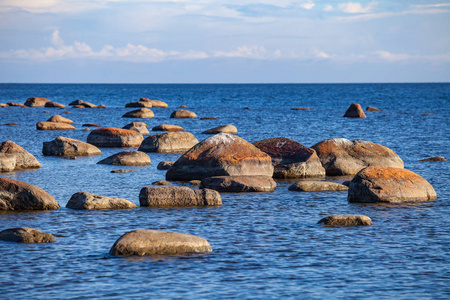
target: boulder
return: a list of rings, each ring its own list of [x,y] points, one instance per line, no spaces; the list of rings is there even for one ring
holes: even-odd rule
[[[322,219],[317,223],[319,224],[333,226],[368,226],[372,225],[372,221],[369,217],[362,215],[332,215]]]
[[[50,102],[50,100],[45,98],[37,97],[30,97],[32,98],[28,98],[24,104],[25,106],[32,107],[43,107],[48,102]]]
[[[17,107],[28,107],[20,103],[12,102],[8,102],[7,104],[8,106]]]
[[[33,228],[25,227],[20,227],[16,228],[12,228],[4,230],[0,232],[0,240],[13,242],[24,243],[48,243],[56,241],[55,237],[49,233],[45,233]]]
[[[172,161],[162,161],[157,165],[157,169],[162,170],[167,170],[176,162]]]
[[[153,182],[152,185],[170,185],[173,183],[163,180],[160,180]]]
[[[87,138],[87,142],[94,145],[98,147],[113,147],[132,148],[139,147],[143,140],[142,134],[132,130],[123,129],[108,127],[104,127],[106,128],[101,128],[91,131]]]
[[[421,161],[428,161],[433,162],[442,161],[446,161],[446,158],[442,156],[434,156],[436,157],[432,157],[420,160]]]
[[[198,141],[195,136],[188,132],[168,132],[150,136],[145,139],[142,143],[138,150],[146,152],[171,153],[179,153],[184,152],[188,150],[198,143]]]
[[[268,176],[272,177],[273,173],[272,161],[269,155],[261,151],[250,143],[239,137],[225,133],[221,133],[213,136],[197,144],[180,157],[166,173],[166,179],[170,181],[177,180],[184,181],[188,181],[196,179],[200,180],[207,177],[218,176],[231,176],[235,175],[250,176]]]
[[[181,126],[166,124],[162,124],[157,126],[156,126],[152,128],[152,131],[184,131],[184,127],[183,129]]]
[[[81,105],[85,102],[84,101],[77,99],[79,100],[71,101],[73,102],[69,103],[69,106],[80,105]]]
[[[0,210],[50,210],[59,209],[59,205],[53,197],[42,189],[36,186],[20,181],[7,178],[0,178]]]
[[[152,107],[168,108],[168,104],[162,101],[158,100],[153,100],[146,98],[140,98],[139,102],[146,102],[151,103]]]
[[[47,107],[58,108],[62,108],[64,109],[65,107],[66,106],[60,103],[54,102],[48,101],[50,102],[46,102],[44,106]]]
[[[137,102],[131,102],[126,104],[125,106],[126,108],[135,107],[150,108],[152,107],[152,103],[151,102],[139,101]]]
[[[202,133],[209,134],[228,133],[231,134],[237,134],[237,128],[234,126],[230,124],[226,124],[228,125],[225,125],[217,127],[205,131]]]
[[[366,108],[366,111],[381,111],[383,110],[375,107],[369,106]]]
[[[401,159],[395,152],[388,148],[375,143],[359,140],[355,140],[351,141],[343,138],[337,138],[320,142],[311,147],[318,155],[327,175],[331,176],[338,175],[351,175],[355,174],[367,166],[378,166],[402,168],[404,167],[403,161]]]
[[[104,159],[98,162],[98,164],[118,165],[127,166],[146,166],[151,164],[150,157],[146,153],[139,151],[125,151],[118,153]]]
[[[75,130],[76,128],[70,124],[57,122],[38,122],[36,125],[36,129],[39,130]]]
[[[289,191],[298,191],[307,192],[312,191],[316,192],[327,191],[346,191],[348,190],[348,186],[341,184],[333,182],[319,181],[300,181],[295,183],[289,187]]]
[[[34,169],[42,167],[35,157],[20,146],[13,142],[7,139],[7,141],[0,143],[0,172],[9,172],[17,170],[30,169]]]
[[[319,177],[325,177],[325,171],[315,151],[315,150],[308,148],[297,142],[290,139],[281,137],[262,140],[252,144],[257,147],[257,148],[271,156],[274,167],[274,171],[273,178],[296,178]]]
[[[381,203],[379,202],[390,203],[417,202],[434,200],[438,199],[436,193],[432,186],[421,176],[411,171],[400,168],[371,166],[362,170],[354,177],[350,183],[348,193],[348,201],[352,203]]]
[[[121,117],[132,118],[154,118],[154,114],[153,111],[147,108],[143,108],[141,109],[134,110],[126,113]]]
[[[222,205],[222,201],[220,195],[217,191],[209,189],[194,190],[184,186],[171,186],[169,187],[145,187],[141,189],[139,196],[140,206],[161,207],[188,206],[218,206]]]
[[[170,118],[197,118],[197,116],[194,112],[186,110],[175,110],[170,116]]]
[[[65,137],[59,136],[52,141],[43,143],[43,148],[42,153],[46,156],[60,156],[64,157],[77,156],[91,156],[100,155],[103,153],[95,146],[78,140]]]
[[[366,118],[366,116],[360,104],[356,103],[352,103],[344,115],[344,117],[353,118]]]
[[[276,183],[271,177],[265,176],[216,176],[204,178],[201,182],[200,188],[207,188],[215,190],[219,192],[270,192],[276,190]]]
[[[143,135],[148,135],[150,134],[148,130],[148,125],[143,122],[133,122],[123,127],[123,129],[126,129],[133,130],[142,134]]]
[[[212,248],[206,239],[197,236],[180,233],[145,229],[139,229],[127,233],[120,237],[114,244],[110,250],[110,255],[134,256],[155,255],[176,255],[194,253],[208,253],[212,252]]]
[[[66,206],[67,208],[76,209],[86,209],[90,210],[105,209],[127,209],[136,208],[137,205],[125,199],[120,198],[116,198],[101,196],[85,192],[78,192],[73,194]]]
[[[46,121],[49,122],[55,122],[60,123],[73,124],[75,123],[71,120],[67,118],[63,117],[59,115],[55,115],[53,116]]]

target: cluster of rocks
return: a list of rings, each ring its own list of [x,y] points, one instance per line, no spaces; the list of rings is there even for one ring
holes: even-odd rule
[[[106,108],[106,106],[104,105],[96,105],[92,103],[86,101],[80,100],[76,100],[68,104],[73,108]]]
[[[167,108],[168,106],[168,104],[162,101],[158,100],[153,100],[146,98],[140,98],[139,101],[135,102],[131,102],[126,104],[125,106],[126,108],[131,107],[140,107],[147,108],[156,107]]]

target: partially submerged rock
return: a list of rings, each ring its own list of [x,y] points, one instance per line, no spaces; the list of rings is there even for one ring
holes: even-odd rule
[[[170,185],[173,183],[163,180],[159,180],[151,183],[153,184],[151,185]]]
[[[29,97],[24,104],[25,106],[32,107],[41,107],[45,106],[46,103],[51,101],[49,99],[40,97]]]
[[[42,153],[46,156],[59,156],[63,157],[80,156],[89,156],[100,155],[103,153],[95,146],[78,140],[65,137],[59,136],[52,141],[43,143],[43,148]]]
[[[39,130],[75,130],[76,128],[70,124],[57,122],[38,122],[36,125],[36,129]]]
[[[13,107],[28,107],[20,103],[12,102],[8,102],[7,105]]]
[[[49,101],[50,102],[46,102],[44,106],[46,107],[57,108],[62,108],[64,109],[65,107],[66,106],[60,103]]]
[[[175,110],[170,116],[170,118],[197,118],[197,116],[194,112],[186,110]]]
[[[315,151],[315,150],[308,148],[297,142],[287,138],[280,137],[262,140],[252,144],[257,147],[257,148],[271,156],[274,167],[273,178],[297,178],[320,177],[325,177],[325,171]]]
[[[219,192],[270,192],[276,190],[276,183],[271,177],[265,176],[216,176],[204,178],[201,182],[200,188],[207,188],[215,190]]]
[[[142,134],[132,130],[123,129],[108,127],[104,127],[106,128],[101,128],[91,131],[87,138],[87,142],[94,145],[98,147],[111,147],[132,148],[139,147],[143,140]]]
[[[420,160],[421,161],[428,161],[433,162],[444,161],[448,160],[445,157],[441,156],[434,156],[436,157],[432,157]]]
[[[166,173],[166,180],[174,180],[187,181],[196,179],[200,180],[207,177],[240,175],[247,176],[267,176],[272,177],[273,173],[272,161],[270,156],[243,139],[234,135],[222,133],[213,136],[197,144],[180,157]]]
[[[371,166],[362,170],[354,177],[350,183],[348,193],[348,201],[354,203],[381,203],[379,202],[390,203],[417,202],[434,200],[438,199],[436,193],[431,184],[419,175],[411,171],[405,169],[388,167]]]
[[[59,209],[59,205],[53,197],[42,189],[36,186],[20,181],[7,178],[0,178],[0,210],[50,210]]]
[[[369,217],[362,215],[332,215],[322,219],[317,223],[319,224],[333,226],[368,226],[372,225],[372,221]]]
[[[112,170],[111,173],[127,173],[136,172],[135,170],[119,169],[117,170]]]
[[[39,163],[35,157],[20,146],[13,142],[9,140],[0,143],[0,172],[9,172],[17,170],[30,169],[36,169],[41,167],[40,163]]]
[[[136,107],[151,108],[152,107],[152,103],[150,102],[143,101],[140,101],[136,102],[131,102],[126,104],[125,107],[128,108],[132,107]]]
[[[59,115],[55,115],[53,116],[46,121],[49,122],[55,122],[60,123],[73,124],[75,123],[71,120],[67,118],[63,117]]]
[[[306,107],[298,107],[294,108],[291,108],[291,110],[308,110],[306,111],[314,110],[312,108]]]
[[[311,147],[314,149],[319,157],[322,164],[326,171],[326,174],[330,176],[339,175],[351,175],[355,174],[367,166],[378,166],[404,168],[403,162],[401,159],[395,152],[388,148],[375,143],[359,140],[355,140],[351,141],[343,138],[331,139],[320,142]]]
[[[147,108],[143,108],[135,110],[126,113],[121,117],[134,118],[154,118],[154,114],[153,111]]]
[[[25,227],[19,227],[17,228],[12,228],[4,230],[0,232],[0,240],[21,243],[48,243],[56,241],[55,237],[49,233],[45,233],[33,228]]]
[[[383,110],[375,107],[369,106],[366,108],[366,111],[381,111]]]
[[[159,100],[154,100],[146,98],[140,98],[139,102],[147,102],[151,104],[153,108],[154,107],[167,108],[168,106],[168,104],[163,101]]]
[[[142,122],[133,122],[129,124],[124,126],[123,129],[126,129],[133,130],[142,134],[143,135],[149,135],[148,126],[146,123]]]
[[[186,132],[168,132],[149,136],[144,140],[139,148],[139,151],[149,152],[168,153],[179,153],[184,152],[188,150],[198,143],[198,141],[192,133]]]
[[[150,157],[146,153],[139,151],[125,151],[118,153],[108,157],[98,162],[98,164],[118,165],[129,166],[146,166],[151,164]]]
[[[68,104],[74,108],[97,108],[97,105],[94,104],[87,101],[79,100],[77,100],[70,103]]]
[[[87,123],[82,125],[84,127],[101,127],[101,125],[92,123]]]
[[[176,162],[174,161],[162,161],[157,165],[157,169],[162,170],[167,170]]]
[[[234,125],[228,124],[226,125],[225,125],[217,127],[204,131],[203,133],[208,134],[228,133],[231,134],[237,134],[237,129]]]
[[[86,209],[90,210],[105,209],[127,209],[136,208],[137,205],[125,199],[108,197],[98,195],[84,192],[79,192],[72,195],[66,206],[67,208],[76,209]]]
[[[297,191],[308,192],[312,191],[316,192],[327,191],[347,191],[349,187],[342,184],[341,184],[333,182],[319,181],[298,181],[289,187],[290,192],[291,191]]]
[[[173,186],[167,187],[146,187],[142,188],[139,196],[140,206],[162,207],[185,206],[218,206],[222,205],[222,201],[220,195],[217,191],[209,189],[195,190],[182,186]]]
[[[180,126],[167,124],[161,124],[152,128],[152,131],[184,131],[184,128]]]
[[[194,253],[208,253],[212,251],[212,249],[208,241],[203,238],[197,236],[180,233],[143,229],[139,229],[127,233],[120,237],[114,244],[110,250],[110,255],[136,256],[153,255],[176,255]]]
[[[356,103],[352,103],[344,115],[344,117],[353,118],[366,118],[366,116],[360,104]]]

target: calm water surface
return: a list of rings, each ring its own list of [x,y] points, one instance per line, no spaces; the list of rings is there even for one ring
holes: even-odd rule
[[[63,110],[54,108],[0,108],[0,141],[13,140],[35,156],[43,167],[34,171],[4,173],[0,175],[40,186],[57,199],[62,209],[45,212],[0,212],[0,230],[25,225],[54,234],[57,242],[48,244],[20,244],[0,242],[0,298],[9,299],[163,298],[169,299],[228,298],[257,298],[262,299],[303,298],[308,299],[345,298],[448,299],[450,295],[450,195],[448,162],[418,162],[423,158],[440,155],[449,158],[450,84],[429,84],[209,85],[92,85],[0,84],[0,102],[24,102],[28,97],[37,96],[65,104],[77,99],[107,105],[106,109],[68,109],[71,114],[62,114]],[[165,172],[155,168],[161,160],[177,160],[178,154],[149,154],[153,164],[147,167],[134,167],[135,173],[111,174],[119,166],[97,165],[98,160],[123,150],[102,148],[103,155],[72,160],[42,156],[42,143],[60,135],[85,141],[89,132],[81,130],[84,123],[96,123],[104,126],[121,127],[133,121],[144,121],[151,127],[164,123],[180,125],[201,140],[209,137],[201,131],[221,125],[232,124],[238,128],[239,136],[251,142],[272,137],[289,137],[309,147],[325,139],[340,137],[372,141],[391,148],[404,160],[406,168],[420,174],[433,185],[438,195],[438,201],[400,205],[365,205],[347,203],[346,192],[301,193],[287,191],[292,182],[278,181],[277,190],[271,193],[222,194],[223,206],[210,208],[139,208],[131,210],[81,211],[64,208],[73,193],[82,191],[127,199],[137,204],[140,189],[156,180],[165,179]],[[198,235],[207,239],[214,249],[211,254],[198,256],[125,258],[108,256],[108,251],[117,238],[126,232],[141,228],[164,230]],[[164,100],[170,108],[153,108],[156,118],[144,120],[120,118],[128,109],[124,105],[141,97]],[[317,224],[318,220],[330,214],[363,214],[372,218],[374,225],[369,227],[325,227]],[[73,120],[77,129],[73,131],[36,131],[35,123],[44,121],[54,114],[60,114]],[[352,102],[383,108],[382,112],[367,112],[367,119],[350,119],[341,117]],[[169,119],[170,114],[181,105],[186,105],[200,117],[217,117],[217,120]],[[292,107],[311,107],[313,111],[292,111]],[[340,183],[348,178],[326,178]],[[14,121],[20,126],[5,126]]]

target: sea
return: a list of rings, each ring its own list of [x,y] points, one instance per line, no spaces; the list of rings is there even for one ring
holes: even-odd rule
[[[418,160],[434,156],[450,157],[450,83],[348,84],[0,84],[0,103],[15,102],[24,103],[28,97],[43,97],[66,105],[66,109],[38,107],[34,108],[10,107],[0,108],[0,142],[12,140],[34,155],[42,165],[38,170],[1,173],[0,177],[12,178],[41,187],[57,200],[61,208],[53,211],[0,211],[0,230],[24,226],[54,234],[57,242],[44,244],[22,244],[0,241],[0,299],[394,299],[450,299],[450,162],[423,162]],[[145,122],[150,128],[162,124],[180,125],[200,141],[210,137],[202,131],[230,123],[238,128],[238,136],[250,142],[276,137],[290,138],[308,147],[326,139],[341,138],[374,142],[392,149],[404,160],[405,168],[422,176],[432,184],[437,194],[437,201],[391,205],[347,203],[347,192],[293,192],[287,190],[296,180],[277,180],[277,190],[269,193],[222,193],[223,206],[218,207],[156,208],[140,207],[129,210],[73,210],[65,207],[71,196],[80,191],[127,199],[139,205],[139,193],[142,188],[165,178],[165,171],[155,168],[162,160],[176,160],[181,154],[148,153],[153,163],[145,167],[127,167],[96,164],[102,159],[125,149],[101,148],[103,155],[73,159],[42,156],[42,143],[62,136],[85,141],[90,131],[84,131],[83,123],[95,123],[105,127],[121,128],[134,121]],[[110,248],[122,234],[137,229],[154,229],[198,235],[208,240],[214,251],[205,255],[125,257],[108,255]],[[125,108],[125,104],[137,101],[142,97],[165,101],[169,108],[152,108],[156,117],[149,119],[129,119],[121,116],[135,108]],[[373,226],[330,227],[317,224],[321,218],[335,214],[362,214],[372,218]],[[38,131],[35,124],[57,114],[73,120],[76,131]],[[373,106],[384,110],[366,113],[366,119],[343,118],[344,113],[352,103],[359,103],[362,107]],[[198,119],[170,119],[170,114],[183,105],[197,114]],[[77,99],[105,105],[105,109],[75,109],[67,105]],[[326,177],[327,181],[342,182],[352,177]],[[120,168],[136,170],[131,173],[110,173]],[[307,107],[313,110],[291,110],[299,107]],[[183,182],[173,182],[174,185],[189,186]],[[4,125],[12,122],[20,124],[15,126]],[[204,116],[218,119],[201,120]]]

